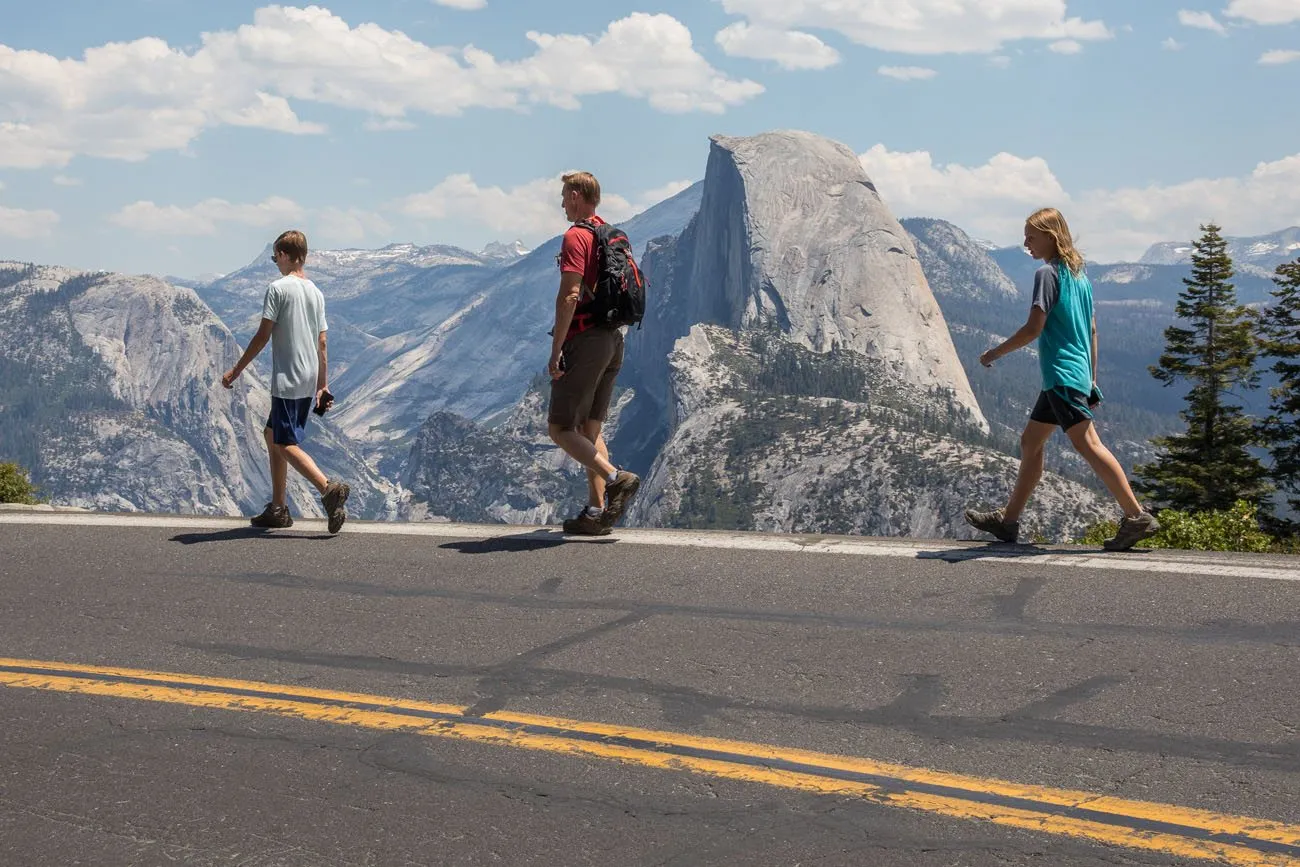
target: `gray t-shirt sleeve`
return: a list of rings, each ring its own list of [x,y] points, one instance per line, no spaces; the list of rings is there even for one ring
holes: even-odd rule
[[[318,308],[317,334],[328,331],[328,326],[325,311],[325,304],[323,294],[317,288]]]
[[[1040,308],[1046,313],[1050,314],[1058,300],[1060,292],[1059,279],[1056,266],[1048,264],[1039,268],[1035,275],[1032,299],[1032,306]]]
[[[280,313],[279,294],[274,284],[271,284],[265,293],[263,307],[262,318],[274,322],[278,322]]]

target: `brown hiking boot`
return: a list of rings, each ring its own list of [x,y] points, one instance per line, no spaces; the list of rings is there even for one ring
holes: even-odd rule
[[[347,516],[345,504],[350,494],[350,487],[346,483],[336,482],[329,482],[325,491],[322,495],[322,502],[328,518],[328,531],[332,534],[338,533],[346,520]]]
[[[269,529],[285,529],[293,526],[293,520],[286,505],[277,506],[269,502],[264,511],[260,514],[251,518],[249,523],[254,527]]]
[[[576,517],[565,520],[562,526],[564,534],[574,535],[601,536],[609,535],[612,531],[612,527],[603,526],[599,518],[591,516],[585,508]]]
[[[1138,517],[1132,518],[1125,516],[1120,523],[1115,537],[1104,542],[1102,547],[1107,551],[1125,551],[1130,549],[1138,542],[1155,535],[1160,531],[1161,527],[1154,515],[1144,511]]]
[[[966,510],[965,519],[972,526],[978,530],[991,534],[1000,541],[1008,543],[1015,543],[1018,538],[1019,523],[1006,520],[1002,509],[987,511]]]
[[[641,480],[636,474],[626,471],[619,471],[614,481],[608,484],[606,488],[606,505],[599,520],[602,525],[611,529],[621,518],[627,506],[638,490]]]

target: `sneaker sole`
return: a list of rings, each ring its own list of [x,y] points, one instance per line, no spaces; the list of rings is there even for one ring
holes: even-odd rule
[[[345,505],[350,493],[350,487],[344,484],[340,486],[340,493],[337,504],[328,510],[328,533],[335,534],[339,532],[347,519]]]
[[[1158,526],[1142,533],[1124,545],[1112,544],[1110,539],[1103,543],[1103,550],[1110,552],[1121,552],[1130,550],[1140,542],[1157,535],[1161,530]]]
[[[605,515],[613,515],[606,520],[604,516],[600,519],[601,524],[612,531],[613,527],[622,517],[628,504],[639,490],[641,480],[638,478],[626,486],[626,491],[616,498],[611,498],[605,509]]]

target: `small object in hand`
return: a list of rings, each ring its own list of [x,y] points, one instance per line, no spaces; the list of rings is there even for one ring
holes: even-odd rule
[[[328,389],[324,389],[318,397],[318,401],[312,411],[318,415],[323,415],[332,407],[334,400],[334,396]]]

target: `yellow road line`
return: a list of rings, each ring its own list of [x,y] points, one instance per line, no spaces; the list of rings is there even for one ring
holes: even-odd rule
[[[534,715],[498,712],[476,717],[465,716],[466,708],[372,695],[210,677],[0,657],[0,686],[77,693],[278,715],[372,729],[393,730],[615,760],[655,768],[703,773],[725,778],[826,794],[862,796],[881,804],[922,810],[960,819],[978,820],[1187,858],[1216,859],[1233,865],[1300,867],[1300,826],[1150,802],[1135,801],[1080,791],[1033,786],[847,757],[743,742]]]

